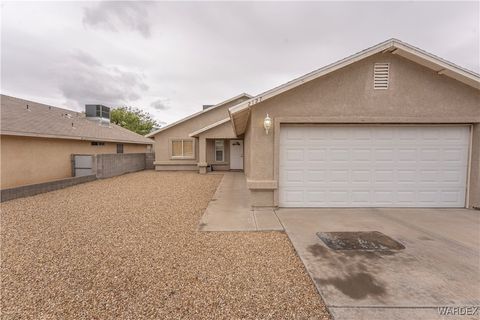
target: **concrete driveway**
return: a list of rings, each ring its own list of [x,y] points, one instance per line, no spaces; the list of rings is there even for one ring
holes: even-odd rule
[[[311,277],[335,319],[479,319],[480,313],[480,283],[480,211],[461,209],[424,209],[394,208],[384,209],[376,208],[352,209],[335,208],[337,209],[278,209],[277,214]],[[332,250],[316,234],[316,232],[379,231],[404,245],[406,249],[371,252],[359,250]],[[443,307],[453,307],[450,309],[438,309]],[[447,316],[439,315],[446,312]]]

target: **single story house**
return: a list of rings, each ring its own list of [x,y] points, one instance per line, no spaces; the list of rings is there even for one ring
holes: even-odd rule
[[[243,94],[146,135],[155,138],[155,165],[157,170],[198,170],[204,174],[209,168],[225,170],[237,169],[245,171],[252,207],[480,207],[480,76],[476,74],[399,40],[391,39],[253,97]]]
[[[252,98],[249,94],[244,93],[214,105],[205,105],[202,110],[192,115],[152,132],[145,136],[155,139],[155,170],[200,170],[201,174],[206,172],[208,165],[215,170],[228,170],[232,169],[243,170],[243,160],[240,161],[243,156],[243,139],[239,139],[234,132],[230,122],[229,113],[229,108]],[[233,164],[229,161],[233,159]]]
[[[5,95],[1,95],[1,126],[0,130],[1,162],[1,190],[21,186],[46,182],[71,177],[72,173],[71,154],[149,153],[153,144],[152,140],[109,122],[109,108],[98,105],[88,105],[86,114],[42,104]]]

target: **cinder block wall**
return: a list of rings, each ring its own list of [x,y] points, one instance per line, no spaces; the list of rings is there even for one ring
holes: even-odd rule
[[[146,168],[146,153],[131,153],[129,154],[99,154],[95,156],[96,170],[96,174],[97,178],[107,178],[127,173],[132,172],[143,170]]]
[[[35,184],[0,190],[0,202],[2,202],[19,198],[35,195],[69,187],[74,185],[92,181],[96,179],[96,175],[89,175],[87,176],[75,177],[57,180],[43,183]]]
[[[145,170],[151,170],[155,169],[154,163],[155,159],[155,153],[151,152],[153,153],[146,153],[145,156]]]

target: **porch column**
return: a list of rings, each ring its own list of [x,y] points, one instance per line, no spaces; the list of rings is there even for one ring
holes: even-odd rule
[[[199,139],[199,164],[198,162],[199,172],[201,174],[206,174],[207,170],[206,151],[206,138],[202,136],[200,136]]]

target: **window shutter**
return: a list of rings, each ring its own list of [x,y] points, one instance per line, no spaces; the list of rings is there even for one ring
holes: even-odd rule
[[[389,63],[375,63],[374,66],[374,89],[388,89],[389,83]]]

